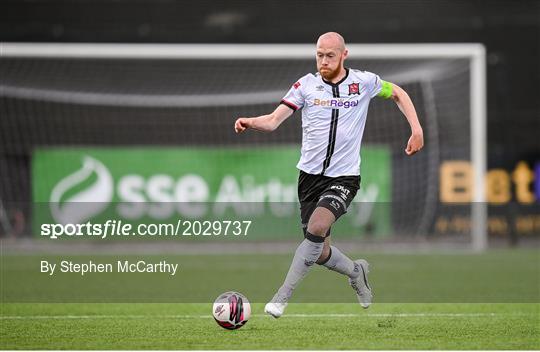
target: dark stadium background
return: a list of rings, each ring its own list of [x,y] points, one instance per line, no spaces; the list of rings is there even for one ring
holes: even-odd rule
[[[487,50],[488,121],[488,169],[501,168],[511,172],[518,161],[526,161],[531,167],[540,161],[540,107],[537,90],[540,80],[540,1],[401,1],[389,0],[367,1],[184,1],[158,0],[117,1],[87,0],[61,1],[55,0],[7,0],[0,3],[0,41],[8,42],[195,43],[313,43],[319,34],[326,31],[338,31],[351,43],[444,43],[479,42],[484,44]],[[3,196],[5,200],[20,200],[12,196],[16,190],[3,183]],[[494,211],[514,212],[520,210],[518,204]],[[13,156],[12,163],[25,163],[24,156]]]
[[[0,40],[22,42],[103,42],[166,43],[313,43],[319,33],[331,30],[341,32],[349,43],[480,42],[487,47],[488,81],[488,133],[491,168],[505,160],[511,164],[516,158],[530,157],[539,152],[540,110],[537,88],[540,78],[540,1],[408,1],[386,0],[362,1],[293,1],[271,0],[247,1],[221,1],[119,0],[113,1],[89,0],[60,1],[56,0],[4,0],[0,6]]]

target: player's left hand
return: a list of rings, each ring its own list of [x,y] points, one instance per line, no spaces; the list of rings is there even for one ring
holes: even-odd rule
[[[423,132],[417,132],[412,134],[408,141],[406,149],[405,148],[405,153],[410,156],[416,153],[422,149],[424,145]]]

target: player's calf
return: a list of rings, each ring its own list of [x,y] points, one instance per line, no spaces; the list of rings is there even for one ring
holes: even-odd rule
[[[313,235],[308,232],[305,239],[297,248],[287,275],[283,284],[270,302],[265,307],[265,312],[275,317],[276,318],[282,315],[288,301],[297,285],[307,274],[311,268],[319,258],[323,250],[324,242],[324,238],[322,237]]]
[[[316,262],[316,264],[320,265],[324,265],[330,258],[331,253],[331,249],[329,243],[329,239],[327,236],[325,239],[323,250],[319,258]]]

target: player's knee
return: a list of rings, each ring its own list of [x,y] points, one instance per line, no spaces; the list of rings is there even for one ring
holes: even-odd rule
[[[312,220],[309,222],[307,231],[312,234],[316,236],[325,237],[328,231],[330,226],[327,222],[315,219],[316,220]]]

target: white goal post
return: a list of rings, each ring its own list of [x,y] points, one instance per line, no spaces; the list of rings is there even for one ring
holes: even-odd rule
[[[468,59],[470,64],[470,126],[471,136],[470,157],[474,172],[474,193],[471,211],[472,226],[471,230],[472,240],[472,248],[476,251],[484,250],[487,246],[487,208],[485,196],[486,154],[486,77],[485,46],[477,43],[457,43],[455,44],[348,44],[349,58],[362,59],[390,58],[395,59]],[[314,57],[314,46],[310,44],[122,44],[80,43],[0,43],[0,58],[25,58],[116,59],[262,59],[304,59]],[[0,89],[6,89],[1,84]]]

